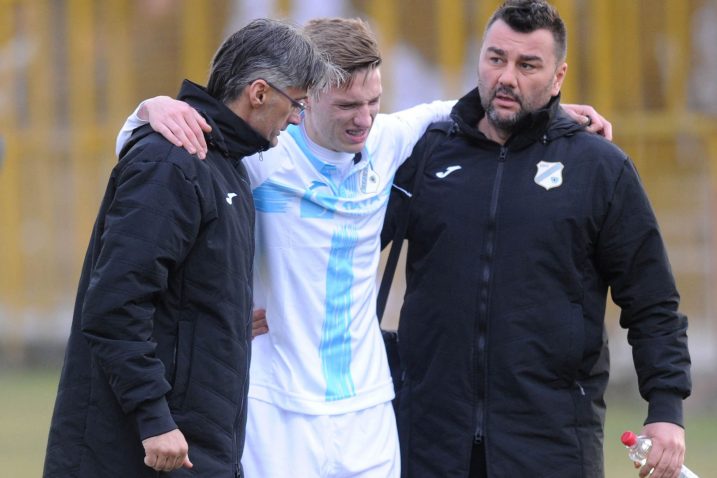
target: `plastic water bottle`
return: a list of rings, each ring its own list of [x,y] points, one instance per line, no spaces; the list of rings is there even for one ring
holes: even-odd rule
[[[643,436],[638,436],[631,431],[627,431],[622,434],[621,439],[622,443],[628,448],[628,456],[633,462],[637,462],[644,465],[652,445],[652,442],[650,438]],[[696,474],[683,465],[682,465],[679,477],[682,478],[700,478]]]

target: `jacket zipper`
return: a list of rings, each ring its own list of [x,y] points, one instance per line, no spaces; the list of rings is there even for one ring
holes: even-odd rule
[[[507,148],[504,144],[500,150],[499,158],[492,193],[489,214],[488,228],[486,239],[479,294],[479,314],[477,328],[476,367],[477,382],[476,389],[476,420],[474,436],[474,445],[482,444],[485,434],[485,404],[487,392],[487,347],[486,338],[488,330],[489,296],[489,290],[492,274],[492,267],[495,251],[495,242],[497,223],[497,208],[503,171],[507,153]]]

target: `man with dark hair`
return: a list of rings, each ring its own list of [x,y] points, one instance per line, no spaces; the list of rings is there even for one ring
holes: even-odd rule
[[[587,134],[560,111],[559,94],[566,72],[565,26],[553,7],[541,0],[506,1],[492,17],[486,27],[479,58],[478,87],[459,100],[452,113],[453,128],[437,139],[426,134],[397,175],[383,233],[384,243],[391,239],[400,217],[408,216],[407,286],[399,326],[399,345],[404,377],[397,416],[404,476],[421,478],[554,476],[580,478],[603,477],[604,394],[610,371],[604,318],[608,288],[621,311],[620,324],[627,328],[642,396],[650,403],[643,433],[653,439],[653,449],[639,476],[677,477],[685,452],[681,401],[691,392],[685,317],[677,311],[679,299],[657,223],[632,162],[617,147],[597,135]],[[425,161],[420,188],[412,191],[418,162]]]
[[[274,20],[255,20],[226,40],[213,59],[208,90],[185,79],[178,96],[195,107],[212,128],[206,161],[199,161],[146,127],[135,131],[113,171],[96,221],[81,276],[72,325],[50,431],[44,470],[44,477],[152,477],[167,471],[169,476],[238,477],[242,474],[240,462],[244,441],[251,338],[252,262],[254,247],[254,205],[242,157],[271,148],[281,130],[297,122],[308,90],[326,82],[333,70],[314,49],[313,43],[294,27]]]

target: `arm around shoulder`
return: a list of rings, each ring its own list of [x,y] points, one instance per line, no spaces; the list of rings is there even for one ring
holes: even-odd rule
[[[149,123],[153,129],[159,133],[176,146],[183,147],[191,154],[197,154],[201,160],[206,157],[207,146],[204,134],[211,132],[211,127],[200,113],[188,104],[182,101],[176,100],[167,96],[158,96],[142,102],[135,111],[127,120],[120,131],[116,144],[116,152],[118,156],[134,129],[144,124]]]
[[[394,142],[397,148],[396,155],[401,162],[408,157],[413,148],[430,125],[437,122],[449,120],[452,109],[456,102],[454,99],[450,101],[435,101],[423,104],[385,116],[385,131],[379,131],[377,135],[388,135],[383,140],[389,140]]]

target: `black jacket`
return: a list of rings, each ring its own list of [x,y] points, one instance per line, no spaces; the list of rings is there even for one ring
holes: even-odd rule
[[[399,347],[405,377],[398,416],[404,477],[467,477],[473,443],[484,443],[489,477],[553,476],[582,478],[603,476],[602,434],[609,363],[604,318],[608,286],[615,303],[621,307],[620,325],[627,328],[642,395],[650,402],[648,421],[682,422],[682,400],[691,391],[685,317],[677,312],[679,299],[656,220],[632,162],[616,146],[565,118],[555,97],[546,108],[523,120],[504,147],[489,140],[476,129],[483,112],[476,89],[460,100],[451,114],[457,125],[451,134],[441,136],[426,164],[422,184],[412,201],[408,231],[407,288],[399,324]],[[426,134],[395,178],[396,185],[410,192],[416,162],[433,133]],[[392,237],[397,215],[405,214],[406,202],[400,190],[394,187],[384,230],[384,243]]]
[[[212,126],[207,159],[202,162],[145,127],[136,130],[113,171],[96,221],[82,271],[72,325],[50,430],[44,477],[146,477],[160,475],[143,464],[142,439],[179,428],[188,441],[193,470],[182,469],[162,476],[236,477],[239,473],[244,437],[251,337],[252,263],[254,248],[254,206],[246,173],[240,158],[267,148],[269,144],[223,104],[210,97],[202,88],[185,80],[179,96],[202,112]]]

